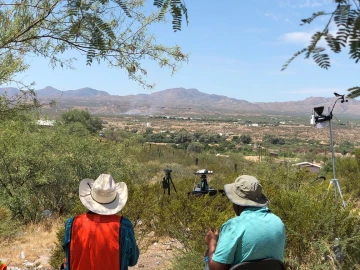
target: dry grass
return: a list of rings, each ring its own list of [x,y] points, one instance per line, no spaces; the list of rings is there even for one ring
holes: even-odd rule
[[[57,219],[49,219],[38,224],[31,224],[23,228],[15,239],[11,242],[3,243],[0,248],[1,259],[9,266],[23,267],[25,261],[34,263],[35,262],[42,265],[44,269],[51,269],[47,262],[50,257],[50,254],[57,240],[56,233],[59,227],[64,225],[63,220]],[[25,258],[20,257],[22,252],[24,252]]]

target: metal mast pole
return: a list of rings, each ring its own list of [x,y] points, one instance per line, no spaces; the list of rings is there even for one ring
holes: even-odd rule
[[[328,110],[330,118],[329,120],[330,134],[330,140],[332,155],[332,160],[333,174],[333,178],[330,183],[334,185],[335,198],[337,202],[338,201],[337,194],[338,191],[339,193],[339,194],[342,200],[343,207],[345,208],[346,206],[346,202],[344,201],[340,186],[339,181],[336,176],[336,166],[335,161],[334,144],[333,139],[332,120],[332,111],[330,111],[330,107],[329,106]]]

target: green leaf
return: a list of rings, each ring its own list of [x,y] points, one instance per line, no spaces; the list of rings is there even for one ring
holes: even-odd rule
[[[161,8],[163,6],[164,2],[164,0],[154,0],[154,5],[159,8]]]
[[[283,66],[281,70],[282,71],[284,71],[293,60],[297,57],[305,52],[307,52],[308,48],[305,48],[297,52],[289,59],[287,61]]]
[[[130,12],[127,6],[124,2],[125,1],[118,0],[114,0],[114,2],[118,4],[123,10],[127,16],[131,18],[132,17]]]
[[[328,45],[333,52],[337,53],[341,52],[341,45],[344,45],[332,35],[330,34],[326,34],[325,39],[326,40]]]
[[[305,58],[309,58],[312,53],[317,49],[317,44],[326,33],[322,32],[317,32],[312,36],[311,41],[308,47],[308,49],[305,55]]]
[[[316,18],[320,16],[326,15],[326,13],[322,11],[314,13],[313,13],[311,17],[304,19],[300,20],[304,23],[302,24],[299,25],[309,24]]]
[[[351,93],[347,95],[348,98],[352,98],[352,99],[356,98],[360,96],[360,87],[356,86],[358,87],[353,87],[347,90],[348,91]]]
[[[328,55],[320,52],[322,52],[325,50],[322,48],[316,48],[318,49],[314,52],[313,57],[314,61],[322,68],[327,69],[330,67],[330,60]]]

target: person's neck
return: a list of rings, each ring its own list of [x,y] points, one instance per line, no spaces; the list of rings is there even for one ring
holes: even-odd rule
[[[248,207],[246,206],[235,205],[234,209],[237,216],[240,216],[243,211]]]

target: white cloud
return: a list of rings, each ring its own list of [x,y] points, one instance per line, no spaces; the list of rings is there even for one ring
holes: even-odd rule
[[[277,3],[279,7],[283,7],[302,8],[306,8],[319,7],[325,5],[330,4],[334,1],[330,0],[303,0],[301,1],[297,0],[296,2],[292,0],[277,0]]]
[[[322,30],[322,29],[318,27],[316,28],[311,29],[313,30],[305,31],[301,31],[285,33],[277,39],[285,43],[290,44],[307,45],[305,46],[309,45],[312,36],[317,32]],[[329,28],[329,33],[333,35],[334,36],[336,36],[337,31],[337,27],[333,24],[331,24]],[[326,43],[323,37],[318,43],[318,46],[322,47],[326,47]]]
[[[306,0],[304,3],[299,5],[300,8],[312,7],[321,6],[324,4],[322,3],[321,3],[318,1]]]
[[[312,36],[315,32],[313,31],[309,32],[292,32],[286,33],[281,36],[280,36],[279,40],[284,42],[287,43],[295,44],[308,45],[310,41]]]

